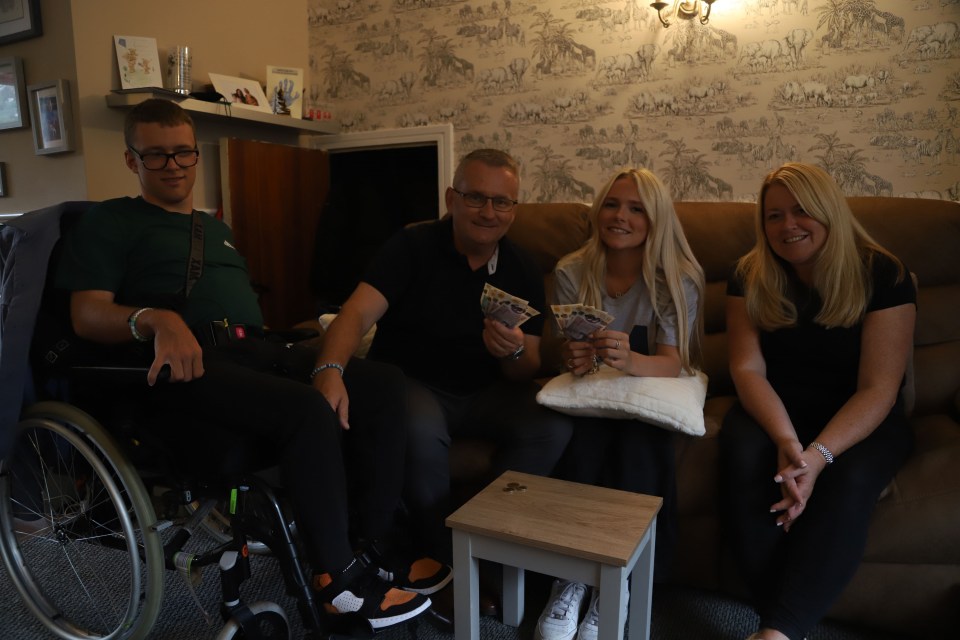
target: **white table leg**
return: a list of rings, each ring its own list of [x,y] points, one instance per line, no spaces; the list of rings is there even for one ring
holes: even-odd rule
[[[630,640],[647,640],[650,636],[650,631],[652,608],[652,600],[656,535],[656,516],[649,525],[649,540],[641,552],[630,576],[631,597],[630,604]]]
[[[627,572],[626,568],[607,565],[600,565],[600,588],[598,640],[622,640],[626,619],[626,613],[623,600],[626,596],[626,586]]]
[[[525,571],[521,568],[503,565],[503,595],[502,600],[503,624],[518,628],[523,619],[524,613]]]
[[[480,636],[479,627],[479,559],[472,557],[470,535],[461,531],[453,530],[454,592],[454,620],[455,636],[458,640],[479,640]]]

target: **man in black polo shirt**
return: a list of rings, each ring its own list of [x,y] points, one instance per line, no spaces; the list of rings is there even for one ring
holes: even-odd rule
[[[536,389],[531,380],[540,370],[539,346],[545,307],[542,276],[530,258],[504,236],[513,220],[519,189],[518,165],[509,155],[494,149],[480,149],[464,157],[455,171],[454,185],[446,190],[447,216],[438,221],[409,227],[396,234],[384,247],[328,330],[319,362],[346,364],[363,336],[377,322],[369,357],[398,365],[409,378],[410,437],[407,450],[407,483],[403,494],[414,518],[422,528],[423,553],[443,558],[449,557],[449,534],[442,523],[451,508],[448,452],[451,438],[480,437],[498,444],[490,480],[507,469],[542,475],[551,473],[572,432],[567,417],[540,407],[535,400]],[[483,316],[480,301],[485,282],[527,301],[542,314],[513,329]],[[318,374],[319,386],[342,420],[346,421],[350,410],[348,393],[339,377],[328,370]]]

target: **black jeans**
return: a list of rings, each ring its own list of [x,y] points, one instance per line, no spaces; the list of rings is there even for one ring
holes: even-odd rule
[[[216,426],[216,433],[251,438],[253,447],[279,461],[284,487],[291,500],[296,522],[315,572],[332,572],[346,567],[353,557],[348,512],[356,514],[355,533],[366,538],[382,538],[391,528],[400,499],[406,440],[404,416],[403,375],[393,366],[352,358],[343,377],[350,396],[350,430],[344,432],[327,400],[309,384],[309,373],[315,364],[315,349],[249,339],[203,350],[205,375],[189,383],[158,384],[152,393],[156,408],[165,412],[174,411],[189,417],[197,435]],[[357,499],[349,505],[348,493]]]
[[[755,600],[762,626],[776,629],[795,640],[803,638],[824,616],[855,573],[865,549],[870,518],[879,496],[912,451],[912,434],[902,414],[892,413],[871,435],[842,454],[821,473],[802,515],[796,520],[788,533],[774,523],[777,515],[769,513],[770,506],[781,499],[780,487],[772,480],[777,470],[777,449],[766,433],[738,403],[727,415],[720,433],[721,489],[726,541]],[[801,442],[807,444],[818,435],[829,415],[813,417],[791,414]]]

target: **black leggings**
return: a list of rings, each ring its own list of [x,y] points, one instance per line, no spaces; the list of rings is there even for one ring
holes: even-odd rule
[[[369,538],[382,538],[391,528],[400,497],[406,439],[402,372],[392,366],[358,359],[351,360],[343,378],[350,396],[349,431],[343,431],[327,400],[309,384],[309,374],[315,362],[316,350],[250,339],[204,351],[205,374],[191,383],[159,384],[152,393],[157,409],[191,416],[199,430],[218,425],[218,434],[233,433],[246,437],[275,463],[279,460],[285,491],[290,497],[298,528],[315,572],[331,572],[347,567],[353,556],[348,527],[348,489],[355,498],[356,534]]]
[[[777,470],[777,449],[768,436],[738,402],[725,418],[720,435],[722,509],[726,541],[732,548],[738,566],[754,598],[761,620],[761,628],[773,628],[796,640],[802,638],[824,617],[855,573],[865,550],[869,520],[880,495],[912,450],[912,435],[903,415],[891,414],[870,436],[843,453],[821,473],[805,509],[786,534],[775,522],[777,514],[770,514],[770,506],[781,499],[780,487],[773,480]],[[793,417],[801,443],[807,444],[818,435],[826,421],[801,420]]]

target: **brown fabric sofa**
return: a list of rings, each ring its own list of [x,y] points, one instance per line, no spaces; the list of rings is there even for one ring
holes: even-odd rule
[[[956,611],[960,608],[960,346],[960,205],[951,202],[902,198],[850,198],[855,215],[879,242],[901,257],[919,281],[918,318],[915,341],[915,406],[912,416],[917,449],[878,504],[861,568],[831,613],[831,617],[879,629],[923,637],[945,636],[959,628]],[[707,433],[703,438],[677,436],[679,535],[673,580],[683,584],[743,594],[734,568],[720,547],[717,437],[723,417],[735,397],[727,366],[724,306],[726,277],[733,262],[753,245],[753,203],[679,202],[676,207],[687,237],[706,273],[705,340],[705,370],[710,379],[705,413]],[[545,273],[548,295],[552,292],[551,272],[557,259],[580,246],[590,233],[586,206],[579,204],[520,204],[509,237],[531,252]],[[482,470],[488,448],[480,443],[455,442],[451,457],[454,475],[464,480]]]
[[[863,197],[848,200],[856,216],[879,242],[903,259],[920,283],[914,359],[915,398],[912,421],[916,436],[916,450],[881,499],[873,519],[868,544],[860,569],[833,609],[829,617],[863,626],[919,638],[954,638],[960,625],[960,482],[960,204],[923,199]],[[726,278],[735,260],[753,245],[755,204],[733,202],[680,202],[675,205],[690,243],[706,273],[704,368],[710,379],[705,411],[706,435],[701,438],[677,435],[679,538],[671,582],[742,595],[744,591],[731,560],[720,545],[717,436],[724,415],[734,401],[734,389],[728,372],[724,309]],[[543,271],[549,298],[552,287],[552,271],[557,259],[579,247],[589,236],[588,208],[581,203],[521,204],[508,236],[530,252]],[[451,450],[451,473],[461,496],[470,496],[488,468],[492,447],[487,442],[454,440]]]

